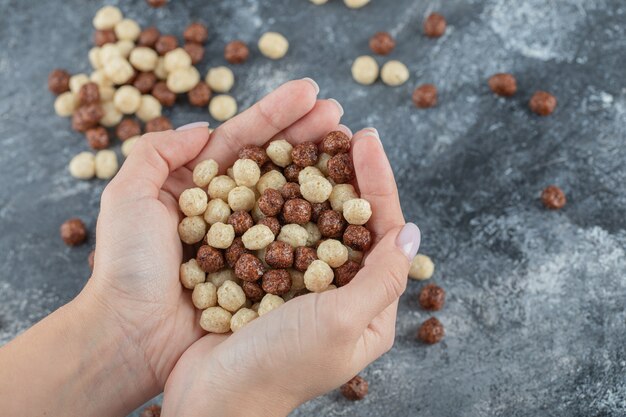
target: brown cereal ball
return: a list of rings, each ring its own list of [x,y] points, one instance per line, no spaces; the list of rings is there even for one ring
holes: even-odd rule
[[[157,40],[154,47],[158,54],[162,56],[178,47],[178,41],[176,37],[172,35],[161,35]]]
[[[270,161],[268,161],[261,166],[261,174],[262,176],[267,173],[271,171],[280,171],[281,168],[272,162]]]
[[[372,51],[376,54],[383,55],[387,55],[394,49],[396,45],[395,41],[391,35],[387,32],[377,32],[370,38],[369,42],[369,46]]]
[[[420,306],[426,310],[436,311],[441,310],[445,302],[445,296],[446,294],[444,289],[434,284],[428,284],[421,289],[419,296],[419,302]]]
[[[137,40],[137,46],[143,46],[147,47],[154,48],[156,43],[160,36],[159,30],[155,27],[148,27],[141,31],[139,36]]]
[[[265,272],[265,268],[261,260],[257,256],[247,253],[243,253],[239,258],[235,264],[235,269],[234,267],[235,274],[238,278],[244,281],[255,281],[262,277],[263,273]]]
[[[108,133],[104,127],[99,126],[97,127],[91,128],[86,131],[86,138],[88,143],[91,148],[98,150],[104,149],[108,148],[110,143]]]
[[[291,164],[284,168],[283,175],[285,176],[286,180],[290,182],[297,183],[299,174],[301,172],[302,168],[302,167],[295,164]]]
[[[154,8],[159,8],[167,4],[168,0],[146,0],[146,3],[150,6]]]
[[[154,404],[149,406],[148,406],[143,409],[140,415],[140,417],[160,417],[161,415],[161,406]]]
[[[87,234],[87,230],[85,225],[80,219],[76,218],[71,218],[63,223],[60,228],[60,234],[62,239],[66,245],[71,246],[76,246],[82,244],[86,240]]]
[[[279,221],[276,217],[270,217],[265,217],[261,219],[258,220],[257,224],[260,225],[264,225],[268,227],[272,232],[274,236],[278,236],[278,233],[279,235],[281,229],[281,225]]]
[[[315,260],[317,260],[317,253],[315,249],[307,247],[301,246],[303,247],[297,247],[294,252],[294,268],[298,271],[305,272],[311,263]]]
[[[263,276],[262,281],[262,289],[267,293],[277,295],[282,295],[287,293],[291,288],[291,277],[288,271],[284,269],[276,269],[265,272]]]
[[[236,237],[233,241],[231,245],[225,250],[225,257],[226,261],[231,268],[235,267],[236,263],[243,254],[250,253],[245,247],[241,238],[242,237]]]
[[[78,101],[80,106],[94,103],[98,103],[100,101],[100,97],[98,84],[94,82],[86,82],[80,89],[78,95]]]
[[[162,81],[158,81],[154,86],[152,90],[152,94],[163,106],[168,107],[172,106],[176,100],[176,94],[170,90],[167,86],[166,82]]]
[[[441,322],[435,317],[431,317],[422,324],[419,329],[417,334],[417,338],[423,342],[427,344],[434,344],[439,342],[443,338],[445,333],[444,328]]]
[[[353,164],[350,155],[346,154],[337,154],[331,158],[328,162],[328,175],[335,183],[340,184],[346,183],[352,181],[355,177],[355,173]]]
[[[261,212],[267,216],[275,216],[280,213],[284,203],[284,200],[280,192],[271,188],[267,188],[262,194],[258,201],[258,205]]]
[[[108,43],[113,43],[117,42],[117,38],[114,29],[106,29],[104,30],[96,30],[93,34],[93,41],[94,45],[100,47]]]
[[[318,227],[323,237],[330,238],[339,238],[341,237],[345,227],[345,222],[341,213],[333,210],[324,210],[319,216],[317,222]]]
[[[541,200],[544,206],[549,209],[553,210],[557,210],[563,208],[566,203],[566,197],[563,191],[558,187],[554,185],[550,185],[544,189],[541,195]]]
[[[267,246],[266,251],[265,257],[265,261],[270,267],[275,268],[289,268],[293,265],[294,259],[294,250],[290,244],[280,241],[274,241]]]
[[[202,270],[207,273],[217,272],[219,270],[224,267],[224,258],[222,252],[219,250],[211,247],[207,245],[202,245],[198,250],[196,257],[196,261]]]
[[[431,13],[425,20],[423,25],[423,29],[426,36],[433,38],[442,36],[445,32],[447,24],[445,18],[441,15],[437,13]]]
[[[182,47],[189,55],[191,59],[191,63],[194,65],[202,61],[205,51],[203,46],[197,43],[188,42]]]
[[[318,157],[318,148],[316,144],[312,142],[305,142],[294,146],[292,153],[292,159],[294,164],[301,167],[313,166],[317,163]]]
[[[505,73],[498,73],[491,76],[488,80],[488,85],[491,90],[496,94],[500,96],[507,97],[513,96],[517,90],[517,86],[515,77],[511,74]]]
[[[417,87],[414,91],[412,95],[412,100],[415,106],[419,108],[427,108],[434,107],[437,103],[437,88],[432,84],[424,84]]]
[[[205,107],[209,103],[212,93],[208,85],[201,81],[193,88],[188,92],[188,98],[191,105],[199,107]]]
[[[258,282],[248,281],[243,281],[242,288],[246,296],[250,301],[254,302],[258,302],[264,297],[265,293],[261,286]]]
[[[84,132],[88,129],[97,126],[99,122],[104,115],[104,110],[100,104],[91,104],[79,107],[72,115],[72,128],[77,131]]]
[[[132,84],[136,88],[143,94],[150,94],[154,87],[157,82],[157,76],[152,72],[139,72],[136,77]]]
[[[319,217],[322,212],[327,210],[331,210],[331,205],[329,201],[325,201],[322,203],[314,203],[312,204],[312,208],[311,221],[316,222],[318,222]]]
[[[240,236],[244,234],[248,229],[254,225],[254,221],[249,213],[245,211],[236,211],[229,216],[228,220],[228,224],[232,225],[234,229],[236,236]]]
[[[184,39],[188,42],[193,42],[201,44],[205,42],[208,38],[208,30],[206,26],[198,22],[194,22],[187,26],[183,33]]]
[[[325,136],[322,140],[321,145],[321,151],[332,156],[342,153],[348,153],[350,149],[350,145],[351,141],[347,135],[341,131],[332,131]]]
[[[125,118],[118,124],[115,130],[116,135],[120,140],[124,141],[132,137],[141,135],[141,127],[138,121],[134,119],[129,118]]]
[[[348,284],[356,275],[360,269],[360,265],[354,261],[349,260],[339,267],[335,269],[334,273],[335,275],[335,283],[337,287],[341,287]]]
[[[355,376],[349,381],[340,387],[340,391],[343,396],[349,400],[354,401],[360,400],[364,398],[368,393],[368,382],[360,376]]]
[[[547,116],[551,114],[555,109],[557,105],[557,101],[556,97],[549,93],[544,91],[537,91],[531,98],[529,105],[530,109],[535,113],[541,116]]]
[[[256,162],[261,169],[264,165],[269,159],[264,149],[258,146],[254,145],[246,145],[240,150],[238,155],[239,159],[250,159]]]
[[[160,116],[150,120],[146,123],[145,128],[146,133],[166,131],[167,130],[171,130],[173,127],[169,119],[165,116]]]
[[[311,210],[312,212],[311,204],[307,201],[303,199],[298,198],[294,198],[286,201],[283,206],[282,213],[286,223],[293,223],[303,225],[309,222],[311,218]]]
[[[302,197],[300,190],[300,185],[295,182],[288,182],[280,188],[279,192],[280,192],[284,200],[297,199]]]
[[[56,95],[69,91],[69,82],[71,75],[66,71],[62,69],[55,69],[48,75],[48,87],[49,91]]]
[[[348,225],[343,234],[343,243],[347,246],[355,250],[362,251],[366,251],[370,248],[372,241],[371,233],[368,229],[363,226],[357,225]]]
[[[241,64],[247,60],[249,55],[249,50],[246,44],[240,40],[236,40],[229,43],[225,46],[224,52],[224,56],[227,61],[232,64]]]

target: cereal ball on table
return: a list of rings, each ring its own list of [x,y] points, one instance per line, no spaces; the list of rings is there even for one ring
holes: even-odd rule
[[[92,48],[91,48],[88,53],[88,59],[92,67],[96,70],[100,69],[104,66],[100,57],[100,48],[101,47],[97,46]]]
[[[136,112],[139,108],[142,100],[142,96],[138,89],[132,86],[124,85],[119,88],[115,93],[113,101],[116,108],[121,112],[125,114],[132,114]]]
[[[307,269],[304,274],[304,282],[307,289],[313,292],[322,292],[332,283],[334,276],[332,268],[325,262],[321,260],[314,260]]]
[[[312,203],[321,203],[325,201],[330,197],[333,188],[331,184],[328,180],[323,177],[316,176],[301,185],[300,188],[303,198]]]
[[[330,196],[329,197],[329,201],[333,210],[343,212],[344,203],[349,200],[359,198],[353,186],[349,184],[338,184],[334,186]]]
[[[369,46],[372,51],[373,52],[380,55],[388,55],[395,47],[396,43],[392,36],[387,32],[377,32],[370,38],[369,42]]]
[[[195,185],[199,187],[206,187],[217,174],[219,170],[219,166],[217,162],[213,159],[209,159],[200,162],[195,166],[193,170],[193,174],[192,178]]]
[[[293,149],[293,147],[290,143],[285,140],[275,140],[270,143],[266,149],[266,153],[273,163],[283,168],[292,163],[292,158],[291,154]]]
[[[421,289],[418,299],[420,306],[426,310],[437,311],[442,309],[445,302],[445,290],[442,288],[434,284],[428,284]]]
[[[279,235],[277,238],[277,240],[285,242],[289,244],[294,248],[306,245],[308,238],[308,234],[307,230],[303,227],[299,225],[295,224],[287,224],[282,227]]]
[[[231,210],[227,203],[220,199],[216,198],[208,202],[207,207],[204,213],[203,217],[206,222],[210,225],[220,222],[222,223],[226,223],[231,213]]]
[[[191,42],[188,42],[184,44],[183,48],[189,55],[191,59],[191,64],[195,65],[202,61],[205,53],[204,47],[200,44]]]
[[[266,294],[261,301],[259,306],[258,313],[260,317],[279,307],[284,304],[284,300],[280,297],[276,295],[272,294]]]
[[[224,56],[227,61],[232,64],[241,64],[247,60],[249,55],[249,50],[246,44],[240,40],[232,41],[225,46],[224,52]]]
[[[217,290],[217,301],[219,306],[230,312],[235,312],[245,304],[246,298],[244,293],[242,289],[238,284],[233,281],[225,281]]]
[[[199,309],[205,309],[211,307],[217,306],[217,287],[213,283],[209,282],[197,283],[193,289],[192,296],[192,301],[195,307]]]
[[[274,234],[268,226],[262,225],[255,225],[246,231],[242,236],[242,240],[246,249],[253,250],[257,250],[262,249],[269,245],[275,238]]]
[[[198,250],[196,256],[196,260],[201,269],[205,272],[210,273],[216,272],[223,268],[224,264],[224,260],[222,252],[219,250],[211,247],[207,245],[202,245]]]
[[[441,14],[435,13],[431,13],[425,20],[423,26],[424,34],[427,36],[432,38],[441,37],[445,32],[447,25],[445,18]]]
[[[215,96],[210,102],[209,105],[209,113],[215,120],[220,121],[225,121],[233,117],[237,112],[237,104],[234,98],[228,95],[223,94]]]
[[[123,19],[115,25],[114,30],[116,36],[118,40],[122,40],[135,41],[139,36],[141,32],[141,28],[134,20],[130,19]]]
[[[344,4],[348,7],[354,9],[360,8],[365,6],[366,5],[371,1],[369,0],[344,0]]]
[[[228,203],[233,211],[248,211],[252,210],[255,204],[255,196],[254,191],[247,187],[243,186],[237,186],[230,191],[228,195]]]
[[[515,77],[511,74],[505,73],[498,73],[491,76],[488,80],[488,85],[491,90],[496,94],[503,97],[508,97],[512,96],[516,93],[517,89],[517,85]]]
[[[156,132],[160,132],[173,129],[173,127],[169,119],[165,116],[159,116],[150,120],[146,123],[145,128],[146,133]]]
[[[261,53],[265,56],[269,58],[274,60],[279,59],[285,56],[288,50],[289,46],[288,40],[281,34],[276,32],[265,32],[260,38],[258,42],[258,46]]]
[[[259,193],[263,194],[267,189],[273,189],[278,190],[287,183],[286,179],[280,172],[275,170],[272,170],[264,174],[263,174],[257,183],[256,187]]]
[[[346,220],[349,224],[358,225],[364,225],[371,218],[372,212],[370,203],[366,200],[359,198],[355,198],[344,202],[343,207],[343,215]]]
[[[56,114],[61,117],[68,117],[72,115],[75,110],[77,106],[77,98],[73,93],[68,91],[60,94],[55,100],[54,105],[54,109]]]
[[[117,43],[117,38],[115,34],[115,31],[111,29],[105,30],[96,30],[93,35],[93,42],[97,47],[101,47],[106,44],[113,43]]]
[[[164,56],[164,62],[165,70],[169,73],[176,71],[174,70],[189,68],[191,65],[191,58],[187,52],[183,49],[179,47],[168,52]]]
[[[159,55],[164,56],[168,52],[172,51],[178,47],[178,41],[176,37],[172,35],[161,35],[157,40],[154,46],[155,49]]]
[[[362,400],[368,393],[368,382],[364,379],[357,375],[345,384],[340,387],[340,391],[345,398],[352,401]]]
[[[69,86],[71,76],[68,72],[62,69],[55,69],[48,75],[48,88],[51,93],[58,95],[64,93],[70,90],[70,84]]]
[[[188,25],[185,29],[183,33],[183,37],[187,42],[204,43],[208,38],[208,30],[206,26],[198,22],[195,22]]]
[[[213,91],[220,93],[225,93],[231,90],[234,84],[234,75],[232,71],[228,68],[224,66],[218,66],[220,67],[211,68],[207,73],[205,80],[206,82]]]
[[[168,75],[167,71],[165,70],[164,63],[164,59],[161,55],[157,61],[154,71],[155,76],[160,80],[166,80]]]
[[[236,276],[240,279],[247,282],[252,282],[256,281],[261,278],[265,271],[265,267],[262,262],[257,256],[247,253],[242,253],[239,257],[235,263],[235,267],[234,271]]]
[[[279,295],[283,295],[290,291],[291,287],[291,277],[288,271],[284,269],[273,269],[266,272],[265,273],[262,278],[262,288],[266,293],[270,294]]]
[[[81,152],[72,158],[69,164],[69,169],[70,173],[74,178],[87,180],[93,178],[95,175],[95,158],[93,154],[89,152]]]
[[[141,127],[137,121],[131,118],[126,118],[119,123],[115,130],[116,135],[120,140],[124,141],[132,137],[141,135]]]
[[[192,188],[183,191],[179,197],[179,205],[182,212],[187,216],[195,216],[202,215],[205,211],[207,209],[208,199],[206,192],[200,188]]]
[[[90,81],[82,85],[77,96],[79,105],[82,106],[84,105],[98,103],[100,100],[99,90],[99,86],[94,82]]]
[[[104,6],[96,12],[92,22],[94,27],[99,30],[113,29],[117,23],[119,23],[123,18],[122,13],[119,8],[112,6]]]
[[[72,128],[77,131],[84,132],[88,129],[97,126],[103,117],[104,113],[103,107],[98,104],[89,104],[77,108],[72,115]]]
[[[541,116],[547,116],[553,113],[557,105],[557,101],[556,97],[549,93],[544,91],[537,91],[531,98],[529,104],[531,111]]]
[[[260,178],[260,169],[256,162],[250,159],[239,159],[234,163],[233,168],[234,179],[238,186],[254,187],[257,183]]]
[[[137,117],[144,122],[147,122],[157,117],[161,116],[162,107],[158,100],[151,95],[145,94],[147,95],[142,95],[140,105],[136,112]]]
[[[184,68],[180,68],[168,73],[166,84],[171,91],[175,93],[185,93],[190,91],[193,87],[197,85],[200,80],[200,75],[198,71],[194,66]]]
[[[90,81],[88,76],[85,74],[80,73],[82,74],[76,74],[70,77],[69,82],[69,87],[70,91],[77,95],[78,95],[79,91],[82,86]]]
[[[135,73],[133,68],[130,64],[125,57],[117,56],[112,58],[104,64],[104,70],[105,74],[110,80],[119,85],[124,84],[130,80],[134,75]]]
[[[364,55],[356,58],[352,65],[351,69],[351,73],[354,80],[358,83],[364,85],[370,85],[374,83],[377,79],[380,71],[379,66],[375,59],[370,56]]]
[[[191,105],[198,107],[203,107],[207,106],[212,96],[212,93],[209,86],[205,83],[201,81],[188,92],[188,98]]]
[[[230,328],[233,333],[239,330],[247,324],[257,318],[258,318],[258,313],[252,309],[246,308],[242,308],[233,315],[231,319]]]
[[[177,95],[168,88],[166,83],[162,81],[158,81],[154,86],[151,92],[152,96],[154,96],[162,106],[169,107],[173,106],[176,103]]]
[[[215,248],[222,249],[226,249],[232,244],[235,234],[233,226],[219,222],[217,222],[210,226],[210,228],[207,234],[207,243],[211,246]]]
[[[233,190],[236,186],[236,182],[229,177],[225,175],[220,175],[213,178],[209,184],[208,188],[208,192],[209,196],[213,199],[218,198],[228,202],[228,196],[231,190]]]
[[[88,143],[91,148],[99,150],[108,148],[110,143],[108,133],[106,129],[100,126],[86,130],[86,138]]]
[[[60,234],[62,239],[66,245],[71,246],[76,246],[82,244],[86,240],[87,234],[87,230],[85,225],[79,218],[73,218],[66,221],[61,225],[60,230]]]
[[[103,103],[102,103],[101,107],[103,111],[103,115],[99,122],[102,125],[106,127],[113,127],[119,124],[123,117],[123,113],[118,110],[117,109],[112,101],[108,101]]]
[[[436,87],[432,84],[424,84],[417,87],[414,91],[412,95],[412,100],[415,106],[419,108],[429,108],[433,107],[437,104],[438,98],[438,92]]]
[[[409,78],[409,71],[405,64],[399,61],[395,60],[391,60],[384,64],[381,70],[381,78],[384,83],[390,86],[398,86],[404,84]]]
[[[230,323],[232,316],[230,312],[220,307],[209,307],[203,311],[200,320],[200,326],[206,331],[212,333],[226,333],[230,331]]]
[[[565,194],[560,188],[554,185],[549,185],[542,191],[541,196],[541,201],[544,207],[553,210],[558,210],[564,207],[567,201]]]
[[[207,230],[207,226],[202,216],[193,216],[189,217],[186,217],[180,222],[178,227],[178,231],[180,238],[184,243],[189,244],[193,244],[202,241],[206,234]]]
[[[160,35],[159,31],[156,27],[152,26],[146,28],[142,30],[137,40],[137,46],[145,46],[153,49]]]
[[[195,259],[191,259],[187,262],[183,263],[180,267],[180,280],[183,286],[188,289],[194,289],[196,285],[205,282],[206,278],[206,274]]]
[[[122,52],[117,44],[118,43],[108,43],[110,44],[103,45],[100,49],[99,58],[103,66],[114,58],[119,57],[123,58]]]
[[[322,242],[321,242],[317,249],[317,258],[323,261],[328,264],[332,268],[337,268],[344,264],[348,259],[348,250],[342,243],[337,240],[333,239],[328,239]]]
[[[152,48],[146,47],[135,47],[131,52],[129,57],[129,61],[133,67],[141,71],[153,71],[156,67],[158,60],[158,54]]]
[[[97,152],[94,160],[95,164],[95,173],[97,178],[102,179],[109,179],[113,177],[117,172],[119,167],[117,156],[114,151],[110,150],[101,150]]]
[[[417,338],[423,342],[427,344],[433,344],[437,343],[442,340],[445,334],[444,328],[440,321],[436,317],[431,317],[423,323],[418,330]]]
[[[435,266],[432,260],[428,256],[421,254],[417,254],[412,261],[410,266],[409,275],[410,278],[418,280],[426,280],[432,277],[434,270]]]

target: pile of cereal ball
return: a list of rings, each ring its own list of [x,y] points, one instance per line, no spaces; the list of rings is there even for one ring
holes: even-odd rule
[[[321,292],[349,284],[360,268],[364,253],[370,248],[372,241],[371,233],[365,226],[372,213],[369,202],[360,198],[351,183],[356,178],[350,154],[350,138],[339,130],[324,136],[319,146],[310,141],[293,146],[284,140],[272,141],[266,149],[251,145],[240,150],[238,159],[225,175],[218,175],[220,168],[214,160],[201,161],[193,170],[193,181],[197,187],[185,190],[179,197],[179,207],[186,217],[180,222],[178,230],[181,240],[188,245],[196,245],[195,257],[181,265],[180,277],[183,287],[193,290],[192,300],[195,307],[203,310],[199,324],[206,331],[216,333],[235,332],[252,320],[278,307],[290,299],[309,292]]]

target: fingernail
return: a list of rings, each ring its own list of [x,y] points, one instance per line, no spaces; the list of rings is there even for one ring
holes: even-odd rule
[[[407,223],[402,229],[399,233],[396,239],[396,244],[402,251],[407,257],[410,262],[413,259],[417,253],[420,245],[421,235],[420,231],[417,225],[413,223]]]
[[[210,123],[203,121],[199,122],[197,122],[191,123],[181,126],[176,129],[176,131],[181,131],[193,129],[203,127],[208,127]]]
[[[370,127],[363,129],[365,132],[365,136],[370,136],[380,139],[379,133],[376,128]]]
[[[342,106],[337,100],[330,98],[328,100],[336,104],[340,111],[342,117],[344,115],[344,111]]]
[[[302,79],[302,80],[306,81],[312,84],[315,89],[316,93],[316,95],[319,94],[320,90],[320,88],[318,84],[311,78],[307,77],[306,77]]]
[[[339,124],[339,128],[350,137],[353,136],[353,133],[350,128],[345,125],[341,124]]]

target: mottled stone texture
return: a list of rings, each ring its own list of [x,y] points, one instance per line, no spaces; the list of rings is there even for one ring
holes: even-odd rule
[[[210,38],[200,70],[223,63],[222,51],[226,42],[237,38],[250,41],[251,59],[234,69],[237,79],[233,93],[243,109],[286,80],[310,75],[321,84],[321,96],[339,99],[346,111],[344,122],[354,130],[369,126],[377,126],[396,173],[407,220],[418,222],[423,232],[422,252],[432,256],[437,266],[434,281],[449,292],[445,308],[436,314],[446,327],[447,335],[442,344],[426,347],[413,340],[418,324],[430,315],[418,308],[417,295],[423,283],[411,282],[400,303],[396,342],[392,350],[362,373],[370,382],[370,395],[361,402],[347,402],[336,391],[302,406],[293,416],[614,416],[626,414],[626,253],[626,107],[625,72],[626,9],[622,0],[483,0],[463,1],[376,0],[361,10],[349,10],[338,0],[317,7],[304,0],[171,1],[169,6],[154,11],[140,1],[118,2],[128,16],[180,35],[187,22],[198,18],[209,25]],[[81,182],[70,178],[66,166],[71,156],[88,147],[81,136],[69,130],[69,122],[53,115],[53,98],[46,90],[46,76],[53,67],[62,66],[73,72],[87,71],[92,15],[105,1],[73,1],[0,0],[0,266],[0,343],[4,343],[37,320],[73,297],[89,277],[87,257],[94,240],[79,248],[66,248],[58,236],[58,226],[69,217],[80,216],[93,233],[103,181]],[[396,88],[357,85],[350,77],[350,64],[357,55],[368,54],[368,37],[383,29],[397,38],[397,46],[388,59],[401,59],[411,68],[410,82]],[[255,44],[260,34],[269,29],[283,32],[292,44],[285,59],[275,62],[260,56]],[[503,70],[517,75],[519,93],[511,99],[496,98],[488,89],[487,77]],[[554,93],[560,103],[554,115],[542,119],[528,112],[527,101],[537,88]],[[412,88],[421,83],[435,83],[440,93],[436,109],[416,110],[411,103]],[[540,191],[551,182],[564,188],[569,204],[559,212],[544,211],[539,202]],[[448,32],[440,39],[427,39],[420,33],[423,16],[436,9],[448,18]],[[209,118],[206,110],[184,106],[167,113],[175,125]]]

